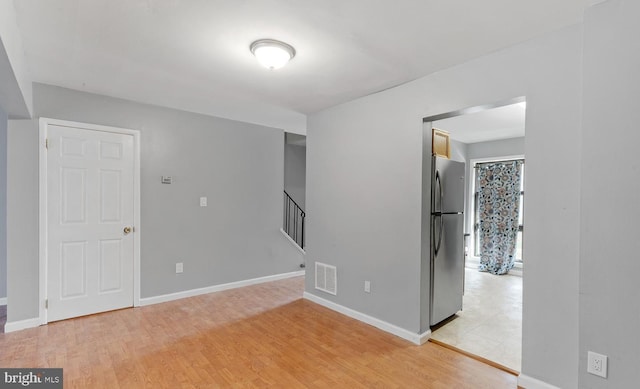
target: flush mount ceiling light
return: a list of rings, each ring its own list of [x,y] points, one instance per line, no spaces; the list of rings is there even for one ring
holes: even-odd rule
[[[269,39],[263,39],[253,42],[250,46],[251,51],[262,65],[272,70],[280,68],[287,64],[295,55],[295,50],[292,46],[280,41]]]

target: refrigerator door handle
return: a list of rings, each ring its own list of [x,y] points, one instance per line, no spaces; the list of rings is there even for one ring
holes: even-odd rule
[[[431,240],[433,249],[434,249],[432,261],[436,259],[435,258],[437,254],[436,241],[437,241],[436,236],[436,232],[435,228],[436,222],[436,215],[431,216],[431,235],[432,239]]]
[[[434,249],[434,256],[437,256],[441,246],[443,233],[444,225],[444,220],[442,214],[438,215],[438,216],[440,220],[440,227],[439,234],[437,240],[437,242]],[[435,236],[435,230],[434,233],[434,241],[436,241]]]
[[[442,205],[443,197],[442,188],[442,184],[439,172],[440,171],[436,170],[435,177],[435,185],[437,193],[437,197],[439,200],[439,209],[436,209],[436,196],[434,196],[434,207],[433,212],[438,212],[442,211]]]
[[[443,211],[443,190],[442,183],[438,170],[437,180],[438,178],[439,188],[440,206],[440,211]],[[441,222],[441,228],[442,226],[442,220]]]
[[[435,185],[437,193],[437,196],[434,196],[434,208],[433,210],[440,219],[440,232],[436,240],[435,229],[434,230],[434,240],[435,244],[434,251],[434,255],[437,256],[441,246],[444,224],[443,218],[441,213],[442,209],[443,195],[442,186],[442,182],[440,177],[439,170],[436,170],[435,177]],[[435,202],[435,198],[439,199],[439,209],[435,209],[436,207]],[[435,228],[435,222],[434,225]]]

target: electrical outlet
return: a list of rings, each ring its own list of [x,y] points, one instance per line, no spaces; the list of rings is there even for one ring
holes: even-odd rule
[[[200,207],[206,207],[207,205],[207,197],[200,197]]]
[[[177,263],[176,264],[176,268],[175,270],[177,274],[179,273],[183,273],[183,263],[181,262]]]
[[[587,372],[591,374],[599,376],[605,378],[607,377],[607,361],[608,357],[604,355],[589,351],[588,354],[588,359]]]
[[[370,293],[370,281],[365,281],[364,284],[364,290],[366,293]]]

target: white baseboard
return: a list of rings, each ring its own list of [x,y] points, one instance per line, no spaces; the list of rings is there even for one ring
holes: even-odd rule
[[[252,285],[273,281],[299,276],[304,275],[305,270],[274,275],[239,281],[207,287],[195,289],[146,298],[141,298],[138,306],[144,306],[166,302],[199,295],[231,289]]]
[[[7,333],[40,326],[41,322],[39,317],[33,318],[19,321],[11,322],[7,322],[5,325],[4,332]]]
[[[304,255],[306,255],[306,251],[297,244],[281,227],[280,231],[289,242],[298,250]]]
[[[428,341],[432,332],[429,330],[421,334],[413,333],[407,330],[392,324],[341,305],[322,298],[308,292],[304,292],[303,297],[313,302],[340,313],[370,325],[416,344],[421,345]]]
[[[0,305],[7,305],[8,301],[7,297],[2,297],[4,298],[0,298]]]
[[[518,386],[527,389],[560,389],[560,388],[539,380],[528,376],[521,373],[518,377]]]

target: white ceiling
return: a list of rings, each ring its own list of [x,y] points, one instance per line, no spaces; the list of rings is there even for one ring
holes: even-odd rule
[[[465,143],[474,143],[495,140],[512,138],[525,136],[525,119],[526,103],[519,103],[491,109],[432,122],[432,126],[449,132],[452,139]]]
[[[304,132],[307,114],[403,83],[539,35],[580,21],[588,0],[494,0],[472,1],[422,0],[325,0],[321,1],[273,0],[14,0],[28,67],[35,81],[117,97]],[[296,48],[297,55],[289,65],[276,71],[269,71],[259,66],[249,51],[250,42],[262,38],[283,40]]]

